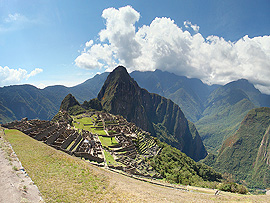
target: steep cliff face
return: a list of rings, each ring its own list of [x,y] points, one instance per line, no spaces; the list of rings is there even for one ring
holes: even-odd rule
[[[134,123],[143,129],[150,132],[161,140],[179,149],[195,160],[199,160],[205,157],[207,153],[203,145],[199,135],[195,127],[194,126],[193,135],[190,130],[188,122],[180,108],[170,100],[156,94],[152,94],[145,90],[140,88],[136,82],[131,78],[124,67],[119,66],[111,73],[109,75],[98,95],[98,99],[101,101],[103,108],[113,114],[118,114],[124,116],[129,121]]]
[[[144,106],[142,106],[142,97],[141,93],[140,88],[134,80],[130,77],[125,68],[120,66],[113,71],[108,77],[100,91],[97,98],[101,101],[103,108],[113,114],[119,114],[125,117],[127,120],[136,124],[143,129],[146,129],[153,133],[153,128],[149,122],[147,116]]]
[[[269,132],[270,128],[270,108],[262,107],[264,108],[257,108],[250,111],[248,113],[242,122],[239,129],[236,134],[226,139],[221,149],[216,161],[213,166],[217,169],[222,172],[228,172],[234,175],[237,181],[244,180],[252,187],[270,187],[270,136]]]

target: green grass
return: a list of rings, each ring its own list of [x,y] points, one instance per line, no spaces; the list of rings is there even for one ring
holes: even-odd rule
[[[98,127],[99,126],[97,129],[94,125],[94,120],[97,118],[93,116],[91,117],[86,117],[78,119],[79,118],[74,117],[74,122],[75,120],[74,124],[75,128],[79,129],[83,129],[91,132],[95,134],[102,135],[106,135],[106,133],[103,129],[101,125],[102,125],[102,123],[98,123]],[[79,122],[80,124],[76,123]]]
[[[79,142],[77,144],[73,149],[72,152],[76,151],[76,150],[78,147],[80,143],[83,139],[82,137]]]
[[[104,151],[104,152],[107,164],[109,164],[110,166],[110,164],[115,166],[120,165],[124,165],[120,163],[115,161],[113,157],[110,153],[105,150]]]
[[[29,175],[38,187],[45,202],[109,202],[113,200],[117,202],[123,198],[120,194],[116,193],[114,189],[109,184],[107,177],[92,170],[90,165],[79,159],[68,155],[62,152],[50,147],[43,143],[39,142],[16,130],[5,130],[6,135],[5,138],[10,142],[19,159]]]
[[[102,146],[104,146],[108,147],[109,146],[118,144],[118,142],[116,140],[114,136],[112,139],[112,141],[110,137],[105,137],[99,136],[99,138],[101,142]]]

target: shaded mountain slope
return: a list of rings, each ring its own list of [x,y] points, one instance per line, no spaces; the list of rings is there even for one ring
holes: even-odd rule
[[[52,118],[57,110],[53,102],[52,102],[37,88],[31,85],[17,85],[15,86],[11,86],[0,88],[0,102],[5,108],[7,110],[9,119],[20,119],[24,117],[27,117],[32,119],[37,118],[45,119]]]
[[[0,103],[0,123],[9,122],[14,121],[12,120],[16,120],[16,118],[13,112],[9,109]]]
[[[217,151],[221,146],[223,141],[229,136],[234,134],[239,127],[241,122],[248,111],[256,107],[270,106],[270,96],[262,94],[259,90],[255,88],[253,84],[244,79],[231,82],[223,86],[213,85],[214,86],[209,86],[196,79],[190,79],[182,76],[178,76],[170,73],[157,70],[153,72],[143,72],[135,71],[130,74],[137,81],[139,85],[151,92],[157,93],[170,99],[174,102],[179,105],[187,118],[195,123],[205,145],[210,152],[217,153]]]
[[[270,149],[269,142],[270,136],[269,132],[270,128],[270,108],[264,108],[259,108],[253,109],[246,115],[244,119],[241,123],[239,130],[232,136],[226,139],[221,148],[220,152],[212,166],[221,172],[228,172],[234,175],[238,181],[245,180],[250,187],[261,187],[265,188],[270,187]]]
[[[250,99],[248,95],[249,91],[245,92],[243,88],[238,87],[237,85],[239,82],[241,87],[242,80],[230,83],[217,89],[210,94],[207,101],[205,105],[205,109],[201,119],[195,123],[202,138],[209,151],[215,152],[219,149],[225,139],[229,136],[234,134],[239,127],[242,120],[249,110],[255,108],[254,104]]]
[[[118,114],[124,116],[128,121],[133,122],[141,128],[150,132],[161,140],[179,149],[195,160],[199,160],[206,156],[207,153],[198,134],[191,135],[188,122],[180,108],[170,100],[156,94],[150,93],[146,89],[141,89],[135,81],[129,75],[124,67],[120,66],[110,73],[99,93],[98,98],[101,102],[104,109],[113,114]]]

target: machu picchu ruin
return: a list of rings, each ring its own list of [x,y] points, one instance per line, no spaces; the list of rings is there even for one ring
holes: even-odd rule
[[[157,178],[161,178],[160,174],[157,173],[149,163],[147,159],[157,155],[161,149],[157,145],[155,140],[150,133],[142,130],[134,124],[129,122],[121,116],[103,112],[99,111],[90,111],[86,113],[75,116],[68,115],[67,112],[60,110],[57,115],[57,119],[52,119],[55,121],[45,121],[36,119],[32,120],[25,118],[20,121],[15,121],[2,125],[3,127],[11,129],[16,129],[26,134],[31,137],[48,145],[71,155],[78,157],[98,166],[119,170],[133,175],[137,175],[145,177]],[[72,123],[69,122],[72,117]]]

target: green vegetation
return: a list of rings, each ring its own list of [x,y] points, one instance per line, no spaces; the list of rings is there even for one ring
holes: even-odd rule
[[[270,129],[270,108],[258,108],[250,111],[242,122],[240,127],[236,134],[226,139],[221,148],[219,153],[217,157],[207,157],[204,162],[214,167],[216,170],[224,173],[225,172],[232,174],[237,181],[245,183],[249,187],[265,188],[270,187],[270,169],[267,163],[269,157],[270,135],[269,131]]]
[[[103,129],[102,122],[98,123],[98,125],[96,126],[94,126],[94,120],[97,118],[94,116],[90,117],[84,117],[80,118],[76,117],[73,117],[74,120],[73,125],[78,129],[82,129],[87,130],[95,134],[102,135],[106,135],[106,133]]]
[[[71,115],[78,115],[83,113],[87,111],[83,108],[81,106],[79,103],[75,98],[75,97],[70,94],[68,94],[63,100],[61,104],[60,109],[61,111],[65,111],[69,113]]]
[[[5,130],[6,135],[5,138],[11,143],[13,148],[29,175],[38,187],[45,202],[110,202],[112,199],[117,202],[123,199],[123,194],[116,193],[113,187],[109,185],[108,179],[106,176],[98,174],[95,170],[92,170],[89,164],[79,159],[75,158],[35,140],[16,130]]]
[[[242,120],[249,110],[255,107],[252,102],[245,98],[241,100],[234,104],[227,103],[227,100],[231,99],[232,95],[228,94],[224,99],[220,99],[219,101],[215,101],[214,105],[207,108],[204,112],[204,117],[197,122],[196,121],[196,125],[205,145],[207,146],[207,150],[212,153],[216,154],[220,148],[224,140],[228,137],[234,134],[239,127]],[[217,97],[220,95],[218,93]]]
[[[11,110],[6,107],[2,105],[1,100],[0,102],[0,123],[2,123],[11,122],[11,121],[16,119],[15,115],[14,114]]]
[[[70,115],[78,115],[83,113],[87,111],[84,109],[79,105],[75,105],[75,106],[70,107],[68,111]]]
[[[52,100],[48,98],[46,94],[43,94],[41,90],[31,85],[15,85],[11,86],[0,88],[0,123],[4,123],[9,122],[15,120],[20,120],[25,117],[27,117],[30,119],[38,118],[43,119],[52,119],[55,114],[57,113],[58,109]]]
[[[118,143],[115,138],[115,137],[110,138],[112,137],[105,137],[99,136],[100,142],[101,140],[102,146],[110,147],[109,146],[118,144]]]
[[[237,184],[238,183],[228,182],[224,182],[226,183],[221,183],[216,187],[220,190],[229,192],[242,194],[246,194],[248,193],[248,189],[245,186]]]
[[[149,160],[153,168],[169,181],[175,183],[186,184],[191,185],[204,186],[207,184],[203,181],[215,181],[219,182],[222,178],[221,174],[216,172],[210,167],[205,165],[206,164],[197,163],[179,150],[165,143],[161,142],[157,140],[158,145],[162,148],[162,151],[156,156]]]
[[[110,165],[119,166],[124,164],[115,161],[113,157],[108,151],[104,150],[104,152],[107,164]]]
[[[90,109],[96,110],[97,111],[101,111],[103,109],[100,101],[96,98],[93,99],[89,101],[90,102],[84,101],[84,104],[83,102],[82,107],[89,110]]]

